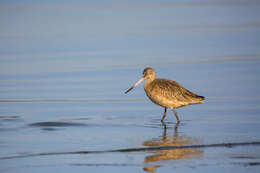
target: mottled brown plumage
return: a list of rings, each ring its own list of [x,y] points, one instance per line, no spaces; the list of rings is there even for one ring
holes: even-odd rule
[[[165,110],[163,116],[161,120],[163,122],[164,119],[166,115],[166,112],[168,108],[173,110],[174,115],[179,123],[179,119],[177,113],[174,109],[177,108],[188,105],[193,104],[198,104],[203,103],[204,98],[203,96],[199,96],[186,89],[178,83],[174,81],[165,79],[157,78],[156,80],[156,75],[155,71],[151,68],[145,68],[143,72],[143,77],[134,85],[128,90],[125,93],[129,92],[131,90],[144,80],[146,80],[144,85],[144,89],[147,95],[151,101],[165,108]]]

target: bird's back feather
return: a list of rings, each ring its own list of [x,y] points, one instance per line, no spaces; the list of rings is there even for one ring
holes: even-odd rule
[[[154,102],[164,107],[171,108],[175,108],[191,104],[195,104],[202,103],[204,99],[204,97],[203,96],[199,96],[196,94],[186,89],[181,85],[178,83],[174,81],[165,79],[157,78],[148,84],[145,88],[146,93],[149,98]]]

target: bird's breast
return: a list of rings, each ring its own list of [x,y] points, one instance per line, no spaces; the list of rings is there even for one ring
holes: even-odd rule
[[[163,91],[158,87],[157,87],[151,83],[149,84],[144,86],[144,89],[148,98],[153,102],[158,105],[162,106],[163,107],[169,108],[172,107],[173,102],[166,97],[166,96],[162,94]]]

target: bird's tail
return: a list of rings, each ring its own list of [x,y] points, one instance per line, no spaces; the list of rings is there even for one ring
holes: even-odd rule
[[[205,98],[204,96],[200,96],[186,89],[185,90],[185,94],[186,94],[194,99],[198,101],[202,101],[206,99]]]
[[[196,96],[202,100],[205,100],[205,97],[204,96],[200,96],[198,95]]]

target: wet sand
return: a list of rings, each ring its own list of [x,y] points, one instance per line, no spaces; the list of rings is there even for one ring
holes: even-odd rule
[[[111,4],[105,3],[76,2],[72,4],[66,2],[62,3],[46,1],[45,5],[26,1],[22,4],[18,2],[2,3],[0,13],[1,19],[0,41],[0,172],[115,172],[259,172],[260,168],[260,91],[259,87],[260,61],[259,41],[260,27],[258,20],[260,4],[256,1],[245,2],[241,1],[216,2],[206,1],[165,2],[149,3],[145,1],[126,3],[111,1]],[[124,91],[142,75],[142,69],[149,65],[155,69],[159,77],[175,80],[188,89],[206,97],[205,103],[177,109],[181,121],[178,125],[174,116],[169,110],[164,125],[160,121],[163,112],[162,108],[152,103],[145,94],[141,85],[125,96]]]

